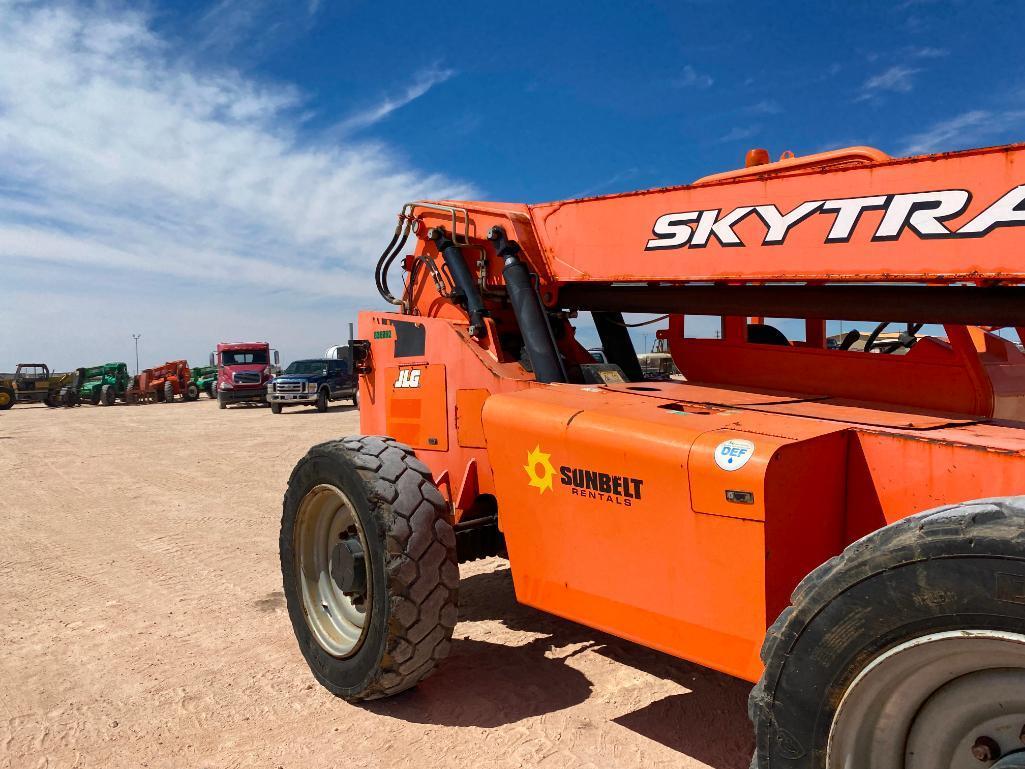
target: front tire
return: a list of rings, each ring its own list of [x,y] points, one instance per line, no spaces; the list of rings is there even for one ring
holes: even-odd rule
[[[227,405],[226,399],[222,392],[218,391],[217,395],[218,409],[225,409]]]
[[[353,393],[351,400],[352,404],[354,408],[359,409],[359,390],[358,385]]]
[[[174,403],[174,388],[172,382],[165,382],[163,386],[163,401],[166,403]]]
[[[16,399],[16,395],[14,390],[7,386],[0,386],[0,411],[8,410],[13,407]]]
[[[117,395],[115,389],[110,385],[102,385],[100,403],[104,406],[111,406],[115,404]]]
[[[316,403],[316,407],[319,412],[326,412],[328,408],[328,397],[326,389],[321,389],[318,393]]]
[[[429,675],[448,651],[457,616],[458,571],[454,532],[447,520],[448,507],[434,483],[429,469],[405,446],[388,437],[352,436],[314,446],[293,470],[285,496],[279,545],[284,589],[288,611],[300,649],[317,680],[335,695],[356,702],[395,694],[412,687]]]
[[[189,382],[183,394],[185,396],[185,400],[194,401],[198,399],[200,394],[199,390],[196,384],[192,382]]]
[[[271,409],[273,414],[280,414],[282,411],[282,407],[281,403],[277,402],[271,402]]]
[[[1021,735],[1025,726],[1025,496],[979,501],[944,507],[909,517],[865,537],[807,576],[793,593],[792,604],[769,630],[761,653],[767,669],[751,696],[749,710],[757,732],[753,768],[842,769],[849,767],[951,768],[981,765],[973,750],[986,746],[998,757],[1013,762],[1025,759]]]

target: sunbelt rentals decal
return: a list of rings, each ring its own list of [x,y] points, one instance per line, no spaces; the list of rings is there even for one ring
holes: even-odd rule
[[[627,475],[611,473],[599,468],[579,467],[566,464],[556,468],[552,461],[552,455],[543,451],[538,443],[533,450],[527,452],[524,470],[528,479],[528,486],[537,489],[540,495],[556,490],[556,481],[560,489],[564,489],[574,496],[603,503],[620,505],[628,507],[641,500],[644,489],[644,480]]]

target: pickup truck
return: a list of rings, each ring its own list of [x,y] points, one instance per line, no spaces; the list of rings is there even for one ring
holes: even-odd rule
[[[267,399],[270,403],[273,413],[280,414],[283,407],[290,405],[315,405],[320,412],[326,411],[331,400],[348,399],[358,408],[358,379],[347,359],[300,359],[292,362],[283,372],[268,383]]]

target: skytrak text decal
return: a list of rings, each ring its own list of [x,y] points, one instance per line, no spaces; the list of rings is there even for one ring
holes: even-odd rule
[[[824,243],[847,243],[853,235],[864,211],[880,210],[884,212],[872,238],[873,242],[894,241],[908,229],[922,239],[983,237],[996,228],[1025,225],[1025,184],[1012,189],[957,230],[950,230],[944,223],[961,215],[967,210],[972,198],[970,191],[957,189],[802,202],[788,213],[783,213],[773,204],[739,206],[724,214],[721,209],[713,209],[663,214],[655,222],[645,250],[704,248],[714,239],[722,247],[746,247],[733,228],[753,214],[764,224],[766,231],[760,246],[783,245],[790,231],[815,214],[825,214],[835,217]]]
[[[571,495],[630,507],[634,502],[641,500],[644,480],[624,475],[617,475],[595,470],[562,465],[558,470],[561,485],[569,488]],[[551,464],[551,455],[542,451],[539,445],[534,450],[527,453],[527,464],[523,466],[529,480],[528,485],[538,489],[539,494],[554,490],[555,467]]]

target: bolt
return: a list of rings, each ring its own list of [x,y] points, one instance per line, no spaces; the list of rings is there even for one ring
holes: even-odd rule
[[[1000,758],[1001,750],[997,742],[988,736],[980,736],[976,740],[971,749],[974,757],[981,762],[990,762],[995,761]]]

